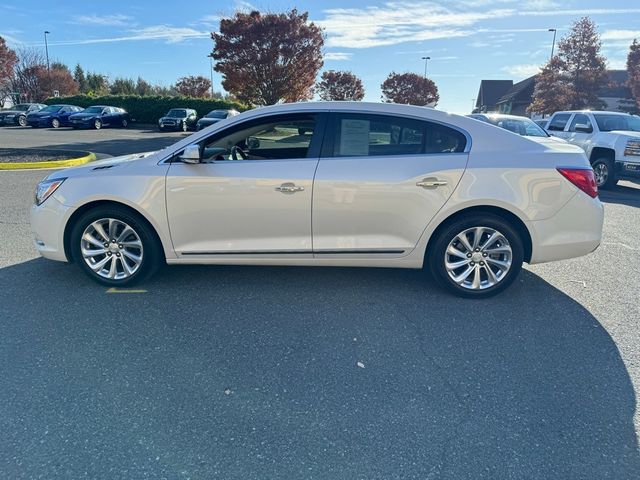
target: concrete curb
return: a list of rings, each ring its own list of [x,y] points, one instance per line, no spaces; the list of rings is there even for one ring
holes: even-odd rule
[[[85,156],[63,160],[59,160],[39,162],[0,162],[0,170],[36,169],[41,169],[62,168],[82,165],[94,160],[96,160],[96,154],[87,151]]]

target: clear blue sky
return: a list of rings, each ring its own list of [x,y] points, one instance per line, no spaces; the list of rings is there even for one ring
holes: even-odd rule
[[[628,0],[478,0],[410,1],[336,0],[314,1],[252,0],[160,2],[111,0],[107,2],[68,1],[4,0],[0,6],[0,33],[12,47],[27,46],[43,48],[43,30],[49,30],[50,57],[72,66],[79,63],[87,70],[105,73],[111,76],[142,77],[154,83],[169,85],[183,75],[209,75],[209,53],[213,47],[209,32],[217,29],[219,17],[231,15],[236,9],[282,11],[295,6],[301,11],[309,11],[311,19],[326,28],[325,69],[349,69],[364,80],[367,100],[380,100],[380,85],[390,71],[423,73],[424,66],[421,56],[430,56],[428,75],[438,84],[441,99],[437,108],[460,113],[468,113],[482,78],[520,80],[534,73],[549,57],[553,37],[547,28],[558,28],[558,39],[565,34],[573,21],[584,15],[590,15],[598,24],[610,68],[624,68],[628,46],[634,37],[640,38],[640,2]],[[221,91],[220,78],[216,73],[214,87]]]

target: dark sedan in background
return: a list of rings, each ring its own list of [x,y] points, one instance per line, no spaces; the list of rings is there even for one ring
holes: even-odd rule
[[[210,112],[202,118],[198,120],[196,128],[198,131],[222,120],[239,114],[239,112],[235,110],[230,110],[218,109]]]
[[[34,128],[41,127],[47,127],[58,128],[62,126],[70,126],[69,116],[84,110],[80,107],[72,105],[50,105],[36,112],[29,113],[26,118],[27,124]]]
[[[14,125],[27,126],[27,115],[33,112],[37,112],[48,106],[44,104],[32,103],[16,104],[15,106],[5,110],[0,110],[0,126],[5,125]]]
[[[69,118],[70,125],[74,128],[90,128],[99,129],[105,126],[120,127],[126,128],[131,121],[130,115],[122,108],[110,106],[91,106],[78,113],[72,114]]]
[[[167,130],[172,130],[185,131],[196,128],[197,114],[196,110],[184,108],[173,108],[164,116],[158,120],[158,127],[160,131]]]

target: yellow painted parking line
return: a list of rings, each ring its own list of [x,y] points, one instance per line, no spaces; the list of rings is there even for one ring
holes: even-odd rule
[[[141,289],[119,289],[114,287],[107,289],[106,293],[110,293],[131,294],[136,294],[147,293],[147,290]]]
[[[0,162],[0,170],[14,170],[43,169],[60,168],[84,165],[85,164],[96,159],[96,155],[93,153],[89,153],[81,157],[63,160],[36,162]]]

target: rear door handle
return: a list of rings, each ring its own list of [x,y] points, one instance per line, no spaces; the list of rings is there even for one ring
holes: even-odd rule
[[[447,181],[438,179],[439,178],[432,177],[428,177],[416,183],[417,186],[425,188],[436,188],[441,186],[445,186],[447,185]]]
[[[301,191],[304,191],[304,187],[301,186],[297,186],[293,183],[287,182],[275,188],[276,191],[286,194],[290,194]]]

